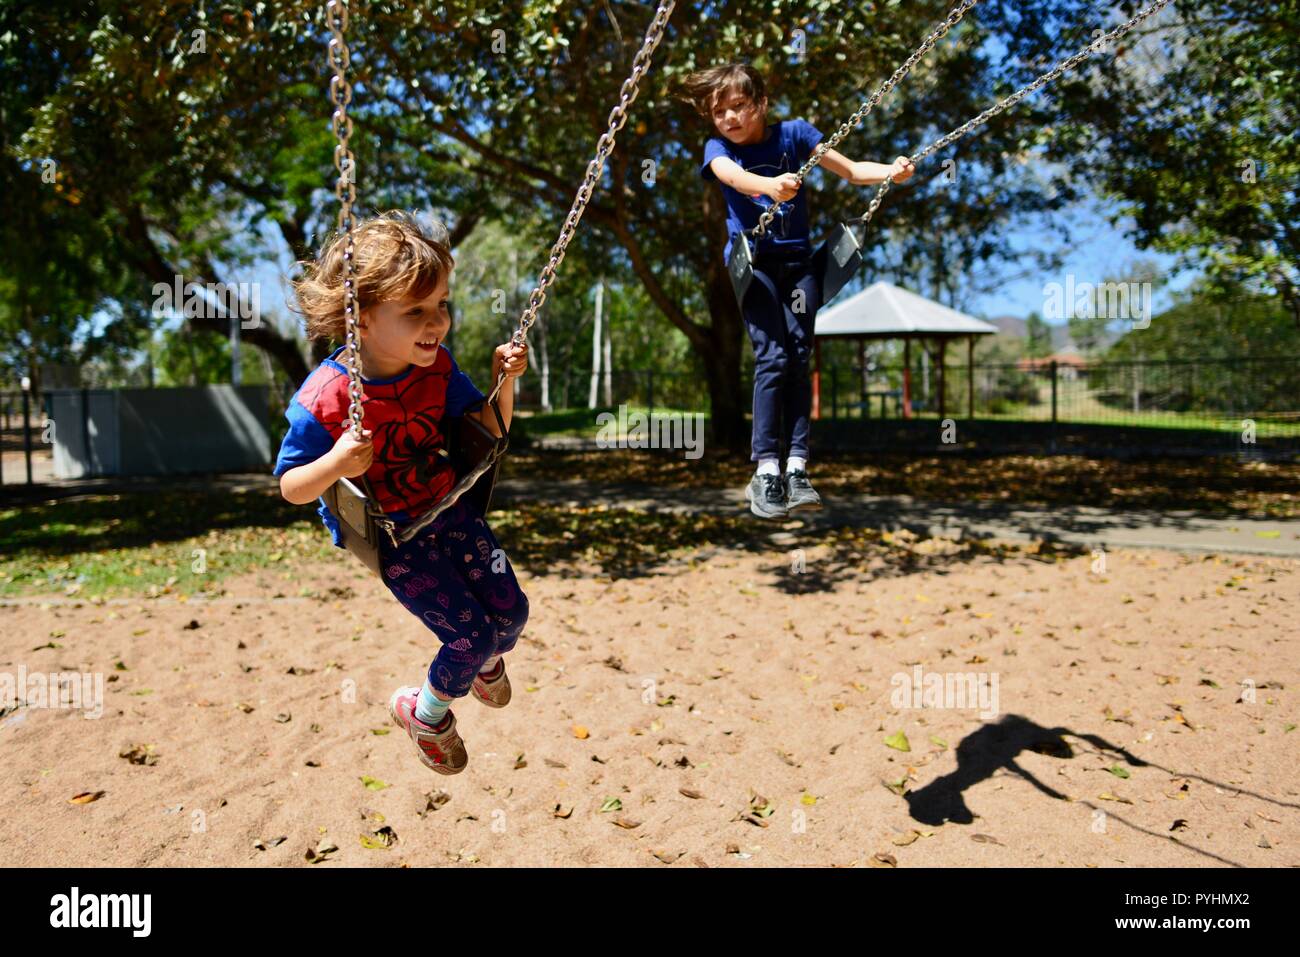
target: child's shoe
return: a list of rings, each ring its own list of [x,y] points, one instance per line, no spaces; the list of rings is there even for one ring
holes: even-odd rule
[[[504,659],[500,659],[493,671],[487,674],[479,673],[474,678],[471,687],[471,694],[485,705],[495,708],[504,708],[512,699],[512,688],[505,670]]]
[[[750,510],[756,516],[762,518],[784,518],[788,514],[782,480],[779,475],[756,472],[746,488],[745,495],[750,504]]]
[[[804,470],[795,470],[788,473],[785,478],[785,488],[787,507],[790,511],[796,508],[820,508],[822,504],[820,496],[812,487]]]
[[[427,724],[415,716],[416,703],[421,689],[417,687],[404,687],[396,690],[389,702],[390,714],[396,724],[408,733],[417,746],[421,762],[436,772],[449,775],[458,773],[466,767],[468,758],[464,743],[456,730],[455,718],[450,708],[442,721],[436,727]]]

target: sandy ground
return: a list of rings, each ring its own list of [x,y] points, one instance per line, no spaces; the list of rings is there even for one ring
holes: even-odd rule
[[[1055,560],[1021,552],[904,574],[881,567],[821,577],[815,545],[796,574],[789,553],[718,552],[641,577],[612,581],[576,570],[520,571],[533,608],[529,629],[508,662],[516,699],[500,712],[467,698],[455,708],[471,759],[464,774],[444,778],[425,769],[387,717],[386,701],[396,685],[418,683],[433,652],[432,637],[350,558],[232,581],[217,601],[23,602],[0,607],[0,672],[100,671],[106,678],[103,715],[23,706],[0,717],[0,863],[5,865],[364,866],[432,865],[861,866],[1300,866],[1300,730],[1294,730],[1300,656],[1300,561],[1112,551],[1101,575],[1088,555]],[[921,673],[971,673],[997,680],[996,716],[968,706],[897,708],[893,676]],[[339,586],[341,597],[321,600],[292,597],[304,583]],[[884,744],[901,730],[911,751]]]

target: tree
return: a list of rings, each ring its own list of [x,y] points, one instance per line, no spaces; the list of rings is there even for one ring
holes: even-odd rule
[[[258,230],[268,223],[296,258],[306,257],[334,228],[332,145],[322,78],[326,32],[315,0],[269,0],[251,9],[178,7],[164,0],[96,0],[86,14],[27,4],[9,15],[18,28],[0,33],[6,73],[17,77],[19,109],[4,118],[26,176],[39,158],[53,155],[84,197],[83,213],[105,237],[106,267],[133,277],[116,295],[136,318],[153,282],[184,278],[207,282],[271,252]],[[560,296],[579,302],[601,274],[609,276],[609,309],[620,339],[633,332],[655,345],[684,340],[708,384],[715,443],[744,446],[742,375],[747,353],[741,319],[722,261],[725,215],[718,187],[699,178],[700,150],[709,130],[674,94],[685,73],[720,60],[751,59],[768,77],[774,118],[803,116],[829,133],[909,54],[950,5],[948,0],[862,6],[822,0],[698,0],[679,4],[546,304],[547,353],[560,355]],[[437,7],[375,0],[353,10],[349,34],[360,213],[391,207],[430,209],[449,221],[457,245],[482,222],[497,220],[512,234],[535,222],[546,249],[570,204],[653,10],[641,3],[505,1],[492,8],[461,0]],[[1064,129],[1085,129],[1129,110],[1125,86],[1100,110],[1083,75],[1067,83],[1062,103],[1036,97],[997,119],[919,172],[913,184],[891,190],[873,222],[868,270],[912,270],[955,301],[962,278],[1023,255],[1006,244],[1010,224],[1023,216],[1049,217],[1076,197],[1083,181],[1040,163],[1030,177],[1015,177]],[[1086,40],[1094,9],[1080,0],[992,0],[976,9],[840,147],[853,158],[890,159],[956,127],[1034,72],[1034,59],[1064,43]],[[861,212],[870,194],[815,174],[812,210],[820,225]],[[268,321],[244,335],[298,380],[307,370],[295,339]],[[193,323],[204,335],[225,338],[227,318],[219,313]],[[955,158],[961,175],[946,183],[944,158]],[[486,284],[503,290],[512,280],[488,274]],[[624,326],[622,308],[640,308]]]
[[[1300,4],[1292,0],[1178,0],[1133,33],[1089,75],[1092,81],[1062,81],[1053,100],[1057,112],[1045,153],[1117,200],[1116,222],[1132,219],[1130,234],[1140,247],[1179,255],[1178,266],[1191,265],[1206,271],[1206,295],[1233,296],[1242,286],[1278,296],[1300,327],[1300,192],[1300,153],[1297,149],[1297,106],[1300,102],[1300,46],[1294,39]],[[1074,0],[1028,3],[1023,17],[1029,28],[1008,32],[1010,58],[1042,64],[1079,43],[1079,30],[1042,31],[1040,24],[1053,17],[1078,25],[1094,5]],[[1147,4],[1127,0],[1119,6],[1127,13]]]
[[[1044,358],[1053,352],[1052,343],[1051,329],[1037,312],[1031,312],[1026,321],[1026,355],[1035,358]]]

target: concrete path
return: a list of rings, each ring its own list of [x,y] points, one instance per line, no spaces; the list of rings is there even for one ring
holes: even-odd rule
[[[1220,519],[1189,511],[1166,512],[1150,509],[1121,511],[1084,506],[1037,505],[997,502],[946,503],[919,501],[906,496],[826,496],[823,510],[794,512],[812,528],[851,525],[895,530],[903,527],[922,535],[1025,541],[1042,539],[1094,547],[1159,548],[1193,552],[1241,553],[1300,558],[1300,520]],[[500,481],[494,505],[523,505],[535,499],[551,503],[641,508],[687,514],[697,512],[749,515],[742,488],[690,489],[624,484],[597,485],[579,480],[533,481],[515,478]],[[206,477],[174,477],[163,479],[99,479],[50,483],[38,487],[0,486],[0,506],[7,507],[86,494],[103,494],[179,487],[229,492],[277,488],[277,480],[267,474],[249,473]]]
[[[918,534],[1023,541],[1042,539],[1094,547],[1158,548],[1197,552],[1245,553],[1300,558],[1300,520],[1218,519],[1189,511],[1165,512],[1150,509],[1121,511],[1084,506],[1034,505],[994,502],[946,503],[919,501],[906,496],[857,496],[824,497],[825,507],[819,511],[797,511],[792,514],[813,528],[851,525],[889,529],[906,528]],[[594,486],[581,481],[541,482],[512,479],[499,482],[496,504],[516,503],[539,498],[552,503],[644,508],[682,513],[701,512],[749,515],[742,489],[684,489],[637,485]]]

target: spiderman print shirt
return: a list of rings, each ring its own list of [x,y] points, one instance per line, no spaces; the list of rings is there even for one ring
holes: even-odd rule
[[[706,142],[701,170],[703,179],[717,181],[710,164],[718,157],[728,157],[748,172],[769,178],[797,171],[824,137],[811,123],[797,119],[770,124],[762,141],[751,145],[738,145],[716,135]],[[784,260],[800,259],[811,253],[806,188],[801,188],[793,200],[780,203],[773,221],[758,242],[756,255],[768,255]],[[728,257],[735,238],[740,232],[755,229],[761,215],[773,202],[767,195],[747,195],[719,182],[728,210],[728,241],[723,254],[724,260]]]
[[[383,510],[400,524],[420,515],[443,497],[455,483],[455,472],[437,450],[447,447],[443,420],[479,409],[486,398],[460,369],[445,346],[440,346],[435,362],[427,367],[411,366],[401,375],[385,379],[363,379],[363,426],[373,432],[374,458],[366,474]],[[330,451],[348,424],[349,399],[347,370],[340,362],[341,346],[312,372],[292,398],[285,412],[289,425],[272,474],[278,477],[290,469],[310,463]],[[318,511],[336,546],[343,548],[339,523],[321,498]]]

